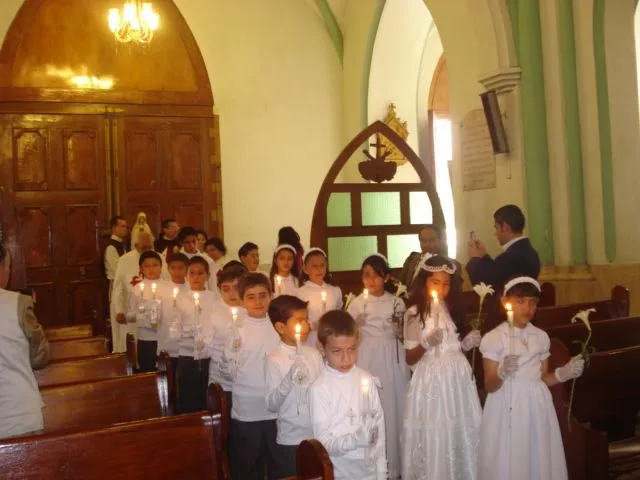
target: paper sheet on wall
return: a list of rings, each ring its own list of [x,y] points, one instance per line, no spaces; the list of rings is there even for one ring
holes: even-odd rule
[[[462,169],[463,191],[486,189],[496,188],[496,171],[495,160],[489,131],[482,108],[470,112],[466,115],[462,123],[461,133],[462,153]]]

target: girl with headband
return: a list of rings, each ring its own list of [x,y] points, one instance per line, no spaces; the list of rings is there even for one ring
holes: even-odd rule
[[[568,475],[560,430],[549,387],[576,378],[582,374],[585,362],[580,355],[573,357],[566,365],[549,372],[550,340],[548,334],[530,323],[535,314],[541,291],[539,283],[531,277],[518,277],[510,280],[505,284],[502,301],[507,311],[511,310],[510,322],[503,322],[484,336],[480,345],[483,361],[485,389],[488,393],[484,407],[479,450],[479,480],[506,480],[519,479],[542,480],[566,480]]]
[[[296,250],[294,246],[286,244],[282,244],[277,247],[274,252],[271,270],[269,276],[274,292],[274,298],[284,294],[296,296],[299,284],[299,271],[296,259]]]
[[[379,378],[381,387],[379,394],[384,413],[386,443],[389,479],[395,480],[401,477],[401,446],[400,441],[404,417],[404,407],[409,377],[409,370],[405,361],[403,348],[398,339],[397,328],[402,326],[402,320],[405,310],[404,301],[394,295],[396,287],[390,280],[391,269],[386,258],[382,254],[374,253],[364,260],[361,269],[361,277],[365,291],[353,300],[347,309],[360,327],[360,344],[358,348],[357,365]]]

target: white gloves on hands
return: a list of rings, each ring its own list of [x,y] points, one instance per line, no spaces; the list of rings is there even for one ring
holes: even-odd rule
[[[291,366],[289,370],[282,380],[281,385],[288,393],[294,385],[298,385],[304,383],[305,379],[309,378],[308,370],[302,358],[297,358]]]
[[[479,346],[482,338],[481,334],[479,330],[473,330],[465,336],[461,343],[461,347],[464,352],[468,351],[474,348]]]
[[[358,326],[362,326],[366,323],[367,315],[366,313],[359,313],[354,319],[356,323]]]
[[[374,445],[377,441],[378,432],[378,428],[371,417],[368,417],[366,421],[363,422],[353,434],[355,442],[355,448],[365,448]]]
[[[421,344],[424,349],[427,350],[431,348],[439,345],[442,343],[444,336],[444,332],[442,328],[435,328],[430,332],[421,340]]]
[[[585,361],[581,354],[572,357],[570,361],[565,364],[564,366],[560,367],[555,370],[555,376],[558,381],[562,383],[572,379],[580,377],[583,373]]]
[[[519,355],[506,355],[501,363],[499,364],[497,373],[499,377],[503,380],[509,375],[517,371],[518,367],[518,363]]]

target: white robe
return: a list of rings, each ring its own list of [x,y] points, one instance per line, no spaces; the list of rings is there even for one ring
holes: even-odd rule
[[[329,455],[334,467],[334,476],[336,480],[378,480],[387,478],[387,464],[385,452],[384,416],[373,377],[366,371],[356,366],[344,374],[326,365],[322,373],[311,387],[309,393],[310,411],[314,437],[322,443]],[[364,378],[370,379],[370,399],[374,422],[378,429],[377,443],[369,450],[375,459],[369,466],[365,460],[366,448],[357,447],[353,448],[352,434],[357,431],[362,421],[362,397],[361,383]]]
[[[343,305],[342,293],[340,288],[326,283],[320,285],[307,281],[299,288],[297,293],[298,297],[304,301],[308,302],[308,314],[311,330],[306,343],[309,346],[316,346],[317,338],[318,321],[323,314],[328,311],[341,309]],[[322,294],[323,290],[326,294],[326,301],[322,302]]]
[[[121,324],[116,321],[116,315],[121,314],[126,315],[128,311],[129,299],[133,286],[141,279],[139,263],[140,253],[135,249],[121,256],[116,270],[112,293],[110,315],[111,319],[113,352],[116,353],[121,353],[126,351],[126,337],[127,333],[131,333],[136,334],[135,329],[135,324]]]
[[[404,419],[404,407],[409,379],[409,369],[406,363],[404,348],[397,339],[395,326],[392,322],[395,310],[397,324],[401,326],[405,309],[404,301],[385,291],[379,298],[369,294],[366,303],[362,293],[349,304],[348,311],[354,318],[362,314],[366,314],[365,323],[360,327],[361,342],[358,348],[358,357],[357,364],[377,377],[381,384],[380,397],[385,415],[386,444],[390,479],[398,479],[401,473],[401,437]]]
[[[187,283],[180,284],[176,284],[172,282],[167,282],[168,291],[161,291],[162,309],[162,321],[159,326],[158,333],[158,354],[162,351],[166,351],[172,357],[177,358],[179,355],[179,339],[171,337],[170,333],[171,323],[180,321],[180,311],[178,307],[178,302],[177,298],[188,291],[189,287]],[[173,298],[173,290],[177,287],[177,294],[175,302]]]

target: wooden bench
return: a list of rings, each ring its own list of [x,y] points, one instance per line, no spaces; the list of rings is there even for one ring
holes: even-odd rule
[[[621,348],[640,345],[640,317],[632,317],[630,318],[621,318],[598,321],[591,323],[592,333],[590,344],[598,351],[615,350]],[[587,330],[582,322],[573,324],[569,324],[547,328],[545,330],[548,334],[550,338],[556,338],[562,342],[569,350],[572,356],[580,353],[580,345],[573,343],[576,340],[585,340],[588,334]]]
[[[189,478],[230,480],[230,476],[220,476],[221,464],[227,460],[217,457],[217,440],[221,426],[221,413],[213,415],[203,412],[163,418],[157,418],[66,434],[48,434],[11,440],[0,441],[0,478],[56,478],[94,480],[109,478],[133,480],[169,480]]]
[[[84,324],[80,325],[73,325],[50,328],[44,330],[46,338],[50,341],[66,340],[84,338],[88,338],[93,336],[93,327],[89,324]]]
[[[65,340],[50,342],[50,357],[51,361],[56,361],[65,360],[102,355],[108,354],[106,340],[104,336],[96,336],[85,339]]]
[[[597,430],[591,429],[581,424],[572,416],[571,431],[568,426],[568,394],[564,385],[560,384],[550,388],[562,436],[569,477],[570,480],[603,480],[607,478],[607,472],[609,468],[608,441],[606,434]],[[554,369],[565,364],[569,361],[570,355],[565,345],[556,339],[552,339],[550,348],[549,369]]]
[[[630,303],[629,296],[629,290],[621,286],[617,286],[612,289],[611,299],[606,300],[554,306],[550,307],[540,307],[537,311],[532,323],[540,328],[546,329],[546,328],[569,324],[572,317],[580,311],[592,308],[596,310],[590,316],[590,321],[597,321],[615,318],[623,318],[629,316]]]
[[[296,478],[300,480],[334,480],[333,466],[329,456],[323,445],[318,440],[310,439],[300,443],[296,450]]]
[[[40,390],[44,404],[43,412],[45,433],[62,432],[104,427],[113,424],[173,415],[175,414],[175,391],[171,363],[167,363],[160,372],[142,374],[52,387],[45,387]]]
[[[102,379],[132,375],[132,367],[125,354],[112,354],[108,355],[92,357],[75,360],[53,362],[42,369],[34,370],[35,377],[40,388],[72,383],[93,381]]]

